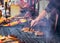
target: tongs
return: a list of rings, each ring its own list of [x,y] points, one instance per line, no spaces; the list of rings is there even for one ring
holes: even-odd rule
[[[34,26],[29,26],[29,29],[32,29],[33,27]]]

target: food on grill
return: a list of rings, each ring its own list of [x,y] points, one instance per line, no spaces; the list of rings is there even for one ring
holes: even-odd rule
[[[2,26],[13,26],[19,24],[21,22],[22,23],[26,22],[26,19],[21,19],[18,21],[11,22]]]
[[[1,39],[0,42],[1,43],[3,43]]]
[[[24,28],[20,31],[27,32],[34,32],[34,29],[30,29],[29,27],[26,27]]]
[[[19,43],[19,42],[18,38],[13,35],[7,35],[9,36],[5,36],[5,39],[1,41],[4,43],[9,43],[10,41],[10,43],[14,42]]]
[[[27,27],[26,27],[21,30],[21,31],[25,32],[29,32],[30,29]]]
[[[7,38],[14,40],[18,40],[18,38],[16,36],[12,35],[8,35]]]
[[[45,34],[44,33],[40,31],[35,31],[34,29],[27,27],[24,28],[20,31],[26,32],[33,33],[37,36],[41,36]]]
[[[6,18],[2,17],[0,19],[0,24],[6,20]]]
[[[20,19],[21,22],[26,22],[26,19]]]
[[[39,31],[35,31],[35,35],[38,36],[44,35],[44,33]]]
[[[13,26],[18,24],[18,21],[16,21],[9,23],[2,26]]]
[[[0,40],[6,39],[5,38],[5,36],[0,35]]]
[[[26,43],[24,42],[23,42],[17,38],[17,37],[13,35],[3,36],[0,35],[0,43]]]

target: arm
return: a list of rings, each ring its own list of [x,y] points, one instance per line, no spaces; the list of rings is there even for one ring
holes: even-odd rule
[[[40,20],[47,14],[45,13],[49,13],[55,8],[55,4],[51,1],[45,9],[46,10],[43,10],[35,20],[32,20],[31,25],[32,26],[37,24],[39,20]]]
[[[45,9],[45,10],[42,11],[36,19],[40,19],[44,17],[46,14],[46,13],[50,13],[55,7],[55,5],[53,1],[51,0],[50,2]]]
[[[39,21],[40,20],[46,15],[46,11],[44,9],[35,20],[32,20],[31,25],[32,26],[36,25]]]
[[[43,10],[36,19],[36,20],[40,20],[41,19],[45,16],[47,12],[44,10]]]

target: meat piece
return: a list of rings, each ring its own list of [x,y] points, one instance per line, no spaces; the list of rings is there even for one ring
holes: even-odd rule
[[[20,31],[27,32],[33,33],[34,31],[34,29],[31,29],[28,27],[24,28]]]
[[[21,31],[25,32],[29,32],[29,28],[27,26],[25,29],[24,27]]]
[[[35,35],[39,36],[44,35],[44,33],[39,31],[35,31]]]

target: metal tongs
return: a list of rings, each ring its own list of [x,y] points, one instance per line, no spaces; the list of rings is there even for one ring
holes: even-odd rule
[[[30,21],[32,20],[28,21],[29,29],[32,29],[33,25],[32,27],[30,23],[32,22]]]

